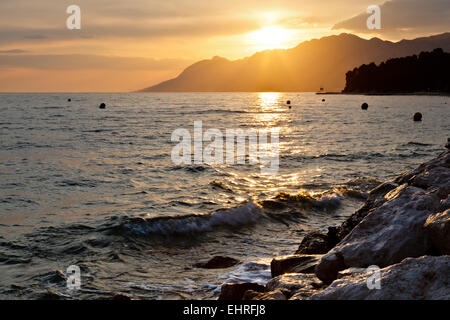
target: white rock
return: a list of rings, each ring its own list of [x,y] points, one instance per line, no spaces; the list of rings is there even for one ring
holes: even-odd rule
[[[363,274],[359,273],[336,280],[322,292],[313,295],[308,299],[315,300],[389,300],[393,299],[408,300],[428,299],[435,300],[450,300],[450,256],[446,255],[437,257],[426,256],[418,258],[408,258],[399,263],[380,270],[380,289],[375,288],[371,289],[367,286],[368,280],[371,284],[375,273],[367,273]]]
[[[329,283],[337,278],[337,272],[352,267],[366,267],[373,265],[384,267],[399,262],[408,257],[416,257],[426,254],[431,245],[423,230],[423,226],[428,216],[436,211],[440,202],[436,194],[427,193],[422,189],[404,184],[384,195],[387,201],[382,205],[371,212],[332,250],[323,256],[316,268],[315,273],[322,281]]]

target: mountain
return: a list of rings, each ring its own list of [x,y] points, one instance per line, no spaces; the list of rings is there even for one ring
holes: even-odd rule
[[[346,79],[346,72],[362,64],[379,63],[390,58],[397,58],[417,54],[423,51],[431,51],[436,48],[441,48],[445,51],[450,51],[450,33],[396,42],[384,41],[378,38],[366,40],[354,35],[344,33],[339,35],[325,37],[304,42],[293,48],[261,51],[247,58],[232,61],[219,57],[197,62],[185,69],[178,77],[141,90],[141,92],[208,92],[215,91],[219,92],[288,91],[308,92],[317,91],[320,87],[324,87],[326,91],[339,91],[344,88]]]

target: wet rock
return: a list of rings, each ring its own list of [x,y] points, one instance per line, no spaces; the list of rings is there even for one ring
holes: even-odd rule
[[[123,294],[117,294],[112,297],[112,300],[117,301],[129,301],[132,299],[128,296]]]
[[[249,290],[244,293],[243,300],[287,300],[285,295],[284,294],[281,289],[276,289],[276,290],[268,292],[263,293],[251,290]]]
[[[266,291],[274,291],[278,289],[282,291],[287,298],[291,298],[293,295],[298,294],[298,296],[306,297],[314,293],[316,293],[325,286],[314,274],[293,273],[289,273],[278,276],[270,280],[266,285]]]
[[[418,258],[408,258],[399,263],[380,270],[380,283],[381,289],[369,289],[367,285],[368,281],[373,283],[373,272],[346,277],[337,280],[321,292],[312,295],[309,299],[314,300],[361,300],[365,299],[372,300],[423,300],[450,300],[450,256],[443,256],[435,257],[427,256]]]
[[[336,232],[337,234],[337,229],[333,227],[329,227],[327,234],[317,231],[312,231],[306,234],[300,243],[299,247],[295,253],[298,254],[322,254],[326,253],[335,246],[338,242]]]
[[[427,234],[429,238],[441,254],[446,255],[450,255],[450,209],[447,209],[446,211],[434,214],[429,216],[426,221],[424,227]]]
[[[414,112],[413,119],[414,121],[419,122],[417,121],[422,121],[422,114],[420,112],[416,112],[415,114]]]
[[[49,282],[56,284],[67,283],[67,275],[61,270],[56,270],[50,274],[49,277]]]
[[[361,106],[362,111],[363,110],[367,110],[368,108],[368,104],[367,103],[363,103]]]
[[[242,300],[243,296],[246,291],[251,290],[258,292],[265,292],[265,286],[256,283],[244,282],[239,282],[237,283],[227,283],[222,285],[219,300]]]
[[[310,255],[299,254],[295,255],[290,255],[282,256],[274,258],[271,262],[271,272],[272,278],[286,273],[314,273],[315,267],[322,256],[323,255]]]
[[[206,262],[196,263],[194,266],[198,268],[213,269],[228,268],[240,263],[240,261],[230,257],[216,256]]]
[[[432,245],[423,231],[423,225],[430,214],[436,211],[439,205],[439,198],[434,194],[427,193],[423,190],[416,187],[409,186],[405,184],[391,191],[385,195],[386,202],[371,212],[332,250],[322,257],[316,268],[315,272],[319,279],[329,284],[337,278],[337,272],[350,267],[366,267],[373,265],[384,267],[399,262],[407,257],[416,257],[426,254]]]

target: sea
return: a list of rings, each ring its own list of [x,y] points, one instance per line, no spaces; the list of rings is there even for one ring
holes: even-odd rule
[[[294,253],[305,234],[312,230],[326,231],[327,226],[338,225],[362,205],[369,191],[381,183],[439,154],[450,136],[450,98],[441,96],[397,96],[319,95],[312,93],[266,93],[0,93],[0,299],[108,299],[120,293],[136,299],[216,299],[223,283],[241,281],[264,283],[270,278],[270,262],[274,256]],[[193,132],[195,121],[202,121],[203,129],[279,130],[278,171],[263,175],[260,163],[174,163],[171,155],[175,144],[171,136],[177,128]],[[215,256],[233,257],[241,262],[236,266],[218,269],[201,269],[195,264],[207,261]],[[422,112],[423,120],[415,123],[412,119],[414,112]],[[360,109],[363,102],[368,102],[368,110]],[[74,265],[79,272],[67,274]],[[99,103],[106,103],[106,109],[99,109]],[[80,282],[72,282],[74,275]]]

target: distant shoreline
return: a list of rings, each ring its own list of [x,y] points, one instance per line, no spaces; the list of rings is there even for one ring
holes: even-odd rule
[[[357,93],[335,92],[316,92],[317,95],[355,95],[376,96],[450,96],[450,93],[446,93],[442,92],[443,93],[435,92],[425,92],[395,93]]]

